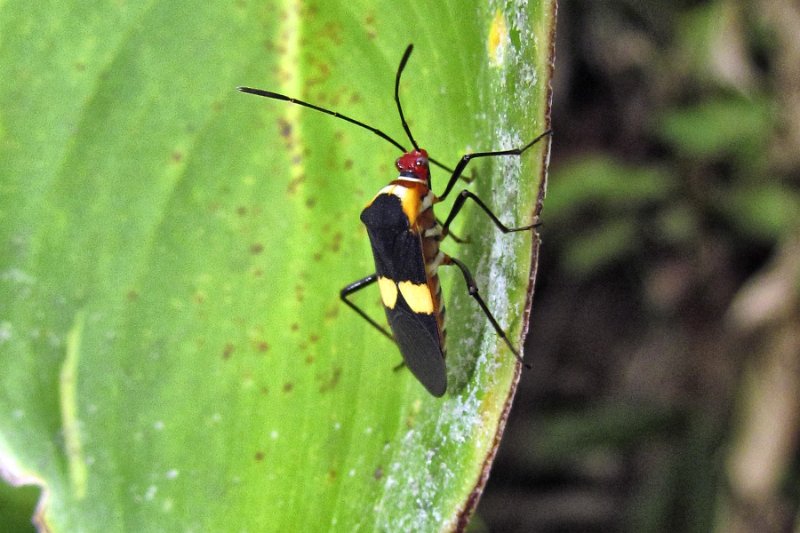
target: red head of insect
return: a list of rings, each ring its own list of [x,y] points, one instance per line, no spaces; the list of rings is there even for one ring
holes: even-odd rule
[[[427,151],[423,149],[415,149],[398,158],[396,162],[396,166],[402,176],[410,177],[421,180],[429,184],[429,161]]]

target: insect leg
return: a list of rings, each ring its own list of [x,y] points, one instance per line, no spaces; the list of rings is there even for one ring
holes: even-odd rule
[[[489,320],[496,332],[505,342],[520,363],[527,368],[532,368],[529,364],[525,363],[519,353],[512,344],[503,330],[479,294],[477,285],[472,275],[466,265],[459,260],[448,256],[443,264],[455,264],[461,270],[468,288],[469,295],[476,300],[485,315]]]
[[[464,155],[456,166],[442,194],[438,197],[441,201],[449,194],[457,181],[459,179],[468,163],[473,159],[483,157],[514,156],[519,156],[542,139],[547,136],[552,134],[552,130],[547,130],[522,147],[506,150],[473,153]]]
[[[386,337],[395,342],[393,335],[389,331],[374,320],[365,312],[354,303],[347,299],[349,295],[362,289],[372,284],[377,281],[377,274],[373,274],[353,282],[341,289],[340,294],[340,299],[350,307]]]
[[[504,225],[485,204],[479,197],[470,191],[466,190],[462,190],[457,197],[449,214],[442,226],[442,234],[446,236],[449,232],[449,226],[460,211],[467,199],[471,199],[475,201],[482,210],[487,214],[497,227],[504,233],[523,231],[532,229],[540,224],[538,221],[522,227],[510,228]]]
[[[437,216],[436,220],[437,224],[442,228],[442,232],[440,240],[447,236],[448,236],[456,242],[460,244],[465,244],[470,242],[468,237],[463,238],[459,237],[453,233],[448,231],[444,231],[444,226],[440,219],[439,220]]]

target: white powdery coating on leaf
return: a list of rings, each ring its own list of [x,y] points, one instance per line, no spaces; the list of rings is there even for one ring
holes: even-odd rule
[[[17,268],[10,268],[0,274],[0,280],[22,285],[31,285],[35,283],[36,278]]]
[[[438,474],[442,465],[433,461],[436,455],[436,451],[426,446],[421,437],[426,433],[410,429],[406,433],[391,465],[384,484],[384,495],[375,510],[378,530],[397,531],[414,531],[431,530],[433,524],[441,523],[441,516],[437,505],[437,496],[440,491],[440,480]],[[407,466],[417,462],[424,457],[424,468],[412,472]],[[422,476],[415,476],[414,472],[422,471]],[[411,508],[415,512],[408,512]]]
[[[10,341],[12,337],[13,328],[11,323],[7,321],[2,321],[4,322],[0,322],[0,344]]]
[[[538,82],[538,76],[534,66],[526,63],[521,66],[520,71],[521,83],[530,87],[534,87]]]
[[[473,436],[474,428],[480,424],[480,416],[478,411],[480,403],[471,390],[469,395],[454,397],[452,402],[447,402],[446,408],[448,412],[442,412],[442,416],[438,420],[437,430],[444,432],[446,431],[449,442],[461,445],[468,443],[471,436]],[[453,474],[445,469],[445,474]]]
[[[474,455],[472,448],[476,440],[476,432],[483,436],[486,430],[483,426],[480,410],[481,403],[477,395],[478,387],[471,383],[462,394],[457,396],[446,396],[437,407],[437,413],[430,412],[435,417],[420,420],[418,427],[406,432],[395,452],[383,484],[384,494],[375,511],[378,530],[395,531],[434,531],[443,528],[443,521],[455,518],[442,516],[441,509],[447,507],[447,490],[459,476],[454,468],[440,457],[440,450],[447,448],[463,449],[463,454],[468,457]],[[431,434],[440,438],[437,443],[430,443]]]

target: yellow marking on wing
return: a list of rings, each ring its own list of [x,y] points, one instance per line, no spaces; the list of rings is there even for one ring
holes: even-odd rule
[[[398,288],[411,309],[414,313],[432,314],[434,310],[434,303],[429,289],[427,284],[415,284],[409,281],[398,282]]]
[[[408,217],[410,225],[413,226],[419,213],[421,199],[418,190],[415,188],[406,188],[405,193],[401,198],[401,203],[404,214]]]
[[[378,277],[378,283],[382,301],[385,306],[390,309],[394,309],[397,300],[398,290],[394,281],[390,279],[382,277]]]

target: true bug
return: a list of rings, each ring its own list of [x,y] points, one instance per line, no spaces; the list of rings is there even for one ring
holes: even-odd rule
[[[397,344],[408,368],[432,395],[439,397],[445,393],[447,385],[444,310],[437,270],[440,265],[454,265],[459,268],[466,282],[469,293],[479,305],[495,330],[522,364],[522,359],[480,296],[474,278],[464,263],[443,253],[439,248],[439,242],[448,235],[450,225],[468,199],[472,199],[489,217],[498,229],[505,233],[529,230],[537,226],[536,222],[521,227],[509,228],[498,219],[479,197],[467,190],[460,191],[444,223],[439,223],[433,212],[433,206],[448,197],[470,160],[481,157],[518,156],[549,134],[548,130],[520,148],[465,154],[452,170],[430,157],[418,146],[405,119],[399,97],[400,78],[414,47],[410,44],[405,51],[396,74],[394,97],[403,129],[414,147],[411,151],[382,131],[352,118],[319,106],[274,92],[239,86],[240,91],[272,99],[285,101],[333,116],[368,130],[405,152],[395,163],[400,175],[378,192],[363,210],[360,217],[367,229],[375,262],[375,272],[344,287],[340,292],[341,300],[384,335]],[[377,282],[391,333],[350,300],[348,296]],[[438,198],[431,190],[430,163],[452,173],[443,192]]]

